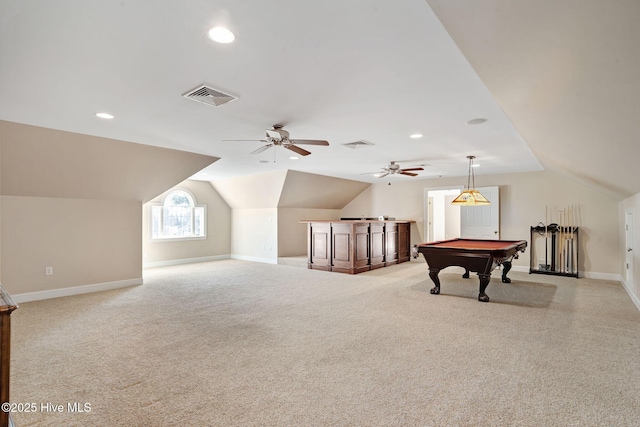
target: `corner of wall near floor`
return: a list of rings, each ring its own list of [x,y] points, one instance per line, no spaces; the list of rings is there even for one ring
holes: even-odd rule
[[[64,297],[88,293],[110,290],[141,285],[143,284],[143,278],[136,278],[132,279],[86,285],[48,290],[44,291],[30,292],[12,295],[12,297],[16,303],[24,303],[34,301]]]
[[[620,282],[622,283],[623,287],[635,305],[638,309],[640,312],[640,298],[638,298],[633,291],[630,285],[622,278],[620,278]]]
[[[179,259],[164,261],[151,262],[147,262],[143,263],[143,268],[152,268],[169,266],[176,265],[196,263],[212,261],[227,259],[231,258],[231,255],[226,254],[224,255],[210,256],[193,258]]]
[[[239,255],[235,254],[231,254],[230,258],[235,259],[254,262],[258,262],[272,264],[278,264],[278,259],[276,258],[264,258],[249,256]]]

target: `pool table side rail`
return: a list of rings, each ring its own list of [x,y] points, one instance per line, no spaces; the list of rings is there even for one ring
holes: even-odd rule
[[[422,253],[429,252],[441,253],[450,252],[460,253],[462,251],[467,254],[488,254],[499,257],[507,257],[519,252],[524,252],[527,246],[527,241],[522,240],[516,241],[501,241],[485,240],[463,239],[451,239],[429,243],[425,243],[418,245],[418,251]]]

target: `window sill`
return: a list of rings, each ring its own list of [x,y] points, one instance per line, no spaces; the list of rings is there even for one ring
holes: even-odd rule
[[[205,240],[208,238],[205,236],[198,237],[192,236],[188,237],[172,237],[154,238],[150,238],[149,241],[150,243],[161,242],[171,242],[186,241],[201,240]]]

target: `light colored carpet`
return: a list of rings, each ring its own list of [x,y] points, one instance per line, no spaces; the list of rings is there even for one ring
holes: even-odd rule
[[[466,280],[446,270],[441,273],[442,295],[429,295],[431,284],[424,261],[415,261],[353,276],[288,266],[227,260],[146,270],[144,286],[23,304],[13,315],[11,401],[64,404],[64,413],[14,413],[17,426],[535,426],[639,426],[640,418],[640,314],[619,283],[613,282],[512,273],[513,284],[502,284],[496,271],[487,290],[491,303],[477,302],[478,276]],[[67,402],[90,403],[91,413],[67,413]]]

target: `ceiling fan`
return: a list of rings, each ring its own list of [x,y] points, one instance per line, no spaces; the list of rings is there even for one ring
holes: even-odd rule
[[[283,129],[283,124],[275,124],[271,129],[267,129],[265,139],[255,140],[224,140],[227,141],[259,141],[267,143],[249,154],[258,154],[274,146],[281,146],[303,156],[311,154],[312,153],[298,146],[298,144],[309,145],[327,146],[330,144],[324,140],[292,139],[289,138],[289,132]]]
[[[418,171],[425,170],[421,167],[407,168],[400,168],[400,164],[396,164],[396,161],[390,161],[390,164],[383,167],[381,172],[377,172],[369,173],[367,174],[375,174],[379,178],[381,178],[391,174],[400,174],[410,176],[417,176],[418,174],[412,171]]]

